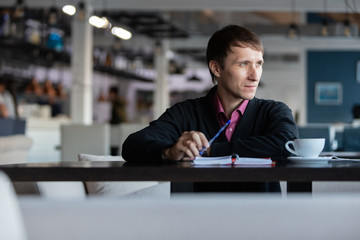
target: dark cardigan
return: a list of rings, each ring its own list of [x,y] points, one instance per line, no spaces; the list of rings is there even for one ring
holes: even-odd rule
[[[255,99],[250,100],[244,113],[233,134],[231,141],[228,143],[223,132],[214,142],[211,148],[211,155],[215,156],[228,155],[234,153],[244,157],[270,157],[279,161],[286,158],[289,154],[284,147],[286,142],[293,139],[298,138],[298,131],[290,109],[283,103],[271,100]],[[183,132],[194,130],[203,132],[208,139],[211,139],[221,127],[217,119],[213,103],[213,96],[218,86],[214,86],[206,96],[200,98],[187,100],[177,104],[166,110],[166,112],[156,120],[151,122],[149,126],[129,136],[124,143],[122,149],[122,155],[125,160],[130,162],[149,161],[161,161],[161,154],[163,150],[175,144]]]

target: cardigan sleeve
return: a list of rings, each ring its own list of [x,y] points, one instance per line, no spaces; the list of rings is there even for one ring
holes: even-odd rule
[[[136,162],[142,162],[147,161],[156,162],[161,161],[161,155],[163,150],[175,144],[178,139],[181,135],[183,131],[185,122],[184,114],[182,112],[182,108],[176,106],[169,109],[163,114],[157,120],[150,122],[149,126],[139,131],[129,135],[123,144],[122,149],[122,154],[123,158],[127,161]]]

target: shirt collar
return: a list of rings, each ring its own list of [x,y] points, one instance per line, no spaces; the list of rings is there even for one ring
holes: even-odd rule
[[[217,116],[221,115],[225,115],[226,116],[217,91],[216,91],[214,95],[214,104],[217,115]],[[243,115],[245,111],[248,104],[249,100],[243,100],[241,103],[234,111],[237,111],[241,113],[241,115]]]

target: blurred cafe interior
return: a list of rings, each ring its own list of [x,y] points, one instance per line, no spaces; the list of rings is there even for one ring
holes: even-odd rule
[[[205,59],[205,49],[210,33],[227,24],[237,24],[246,26],[258,34],[264,42],[265,58],[264,73],[256,97],[283,101],[291,108],[302,134],[327,134],[326,151],[359,149],[359,140],[349,145],[343,135],[344,129],[358,127],[360,76],[359,45],[359,16],[357,2],[348,0],[343,1],[327,0],[309,1],[281,0],[274,3],[261,0],[219,3],[215,1],[188,1],[180,3],[157,1],[152,4],[140,4],[136,1],[114,1],[110,0],[74,1],[57,0],[46,2],[38,0],[3,0],[1,4],[0,46],[1,50],[0,73],[13,97],[16,110],[13,117],[26,121],[18,131],[24,131],[34,142],[28,154],[28,161],[43,161],[66,160],[69,155],[62,143],[61,126],[71,124],[101,125],[111,122],[111,102],[109,98],[109,89],[116,85],[118,98],[122,100],[125,118],[118,124],[110,124],[109,140],[105,143],[111,146],[101,154],[120,154],[122,141],[129,133],[141,128],[157,117],[169,106],[184,99],[203,95],[212,85]],[[116,36],[116,29],[126,34]]]
[[[302,138],[322,137],[326,139],[324,152],[345,151],[360,152],[360,2],[356,0],[246,0],[230,1],[184,0],[180,1],[164,0],[149,1],[138,0],[0,0],[0,82],[11,96],[13,110],[11,115],[0,118],[0,141],[15,143],[12,151],[22,151],[22,155],[0,155],[0,163],[70,161],[78,160],[78,153],[120,156],[122,143],[129,134],[148,125],[170,106],[185,99],[204,95],[213,85],[205,60],[205,51],[208,39],[213,32],[229,23],[246,26],[261,37],[265,49],[263,75],[256,96],[260,98],[273,99],[285,102],[292,110]],[[116,99],[122,104],[124,117],[113,122],[111,110],[113,102],[110,92],[111,87],[116,89]],[[18,145],[26,146],[26,149],[16,149]],[[7,139],[15,136],[20,137],[15,140]]]

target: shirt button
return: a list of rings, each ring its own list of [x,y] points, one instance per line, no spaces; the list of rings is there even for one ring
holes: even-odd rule
[[[232,128],[229,128],[229,131],[232,132]]]

